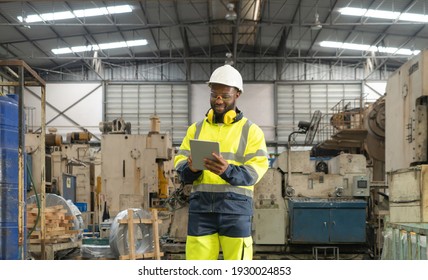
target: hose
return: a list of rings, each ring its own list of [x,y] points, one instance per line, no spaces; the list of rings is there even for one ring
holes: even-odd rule
[[[36,203],[38,210],[36,221],[33,228],[28,232],[27,237],[29,239],[31,235],[34,231],[40,219],[40,211],[41,211],[40,207],[40,203],[35,185],[33,179],[31,169],[29,165],[27,160],[26,165],[28,173],[28,174],[30,178],[32,189],[34,190],[36,201]]]

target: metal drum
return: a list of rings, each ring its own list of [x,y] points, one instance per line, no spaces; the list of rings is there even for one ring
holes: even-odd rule
[[[18,148],[19,144],[18,131],[18,104],[16,100],[7,96],[0,96],[0,260],[9,260],[20,259],[18,223]]]

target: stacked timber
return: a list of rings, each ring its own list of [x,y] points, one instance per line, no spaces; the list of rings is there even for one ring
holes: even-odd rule
[[[67,209],[64,209],[64,205],[57,205],[55,206],[50,206],[45,208],[45,243],[48,244],[69,242],[72,239],[77,239],[80,230],[73,230],[74,224],[73,222],[74,218],[72,215],[67,214]],[[40,244],[42,239],[40,228],[40,222],[41,218],[39,215],[39,210],[36,204],[27,204],[27,226],[28,232],[32,232],[29,238],[29,244]]]

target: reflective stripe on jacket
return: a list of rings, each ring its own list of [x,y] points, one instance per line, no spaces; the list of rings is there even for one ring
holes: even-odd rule
[[[193,124],[188,128],[187,133],[174,160],[175,167],[180,175],[181,180],[187,183],[193,183],[192,193],[190,197],[190,212],[210,212],[247,215],[252,215],[252,207],[253,187],[263,176],[268,168],[268,161],[266,144],[263,132],[259,127],[243,117],[242,119],[229,125],[212,123],[208,122],[206,118],[202,121]],[[228,169],[220,176],[206,170],[194,173],[188,168],[187,159],[190,154],[190,139],[200,139],[220,142],[220,151],[223,157],[228,161],[229,165]]]

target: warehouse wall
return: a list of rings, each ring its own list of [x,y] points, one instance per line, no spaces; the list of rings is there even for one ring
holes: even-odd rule
[[[185,134],[188,125],[203,118],[209,107],[209,89],[206,83],[161,82],[157,83],[144,82],[66,83],[55,83],[49,82],[47,86],[47,127],[57,127],[60,134],[65,135],[69,132],[87,129],[96,136],[92,141],[97,141],[101,133],[98,127],[100,121],[111,121],[122,116],[126,122],[132,122],[132,134],[147,134],[150,129],[150,116],[156,114],[161,120],[161,131],[170,133],[175,145],[179,145]],[[386,82],[382,81],[363,82],[359,81],[294,81],[296,82],[244,83],[244,92],[238,100],[238,106],[248,118],[259,125],[265,133],[268,144],[282,147],[286,146],[289,134],[296,130],[299,121],[310,121],[314,110],[320,110],[323,115],[323,120],[315,140],[318,142],[328,137],[322,127],[329,127],[329,120],[332,114],[332,108],[339,102],[346,99],[353,101],[362,99],[370,101],[374,101],[384,93]],[[40,127],[40,88],[28,88],[25,97],[25,103],[28,109],[28,124],[36,129]],[[301,144],[305,136],[299,136],[296,141]]]
[[[274,84],[244,84],[244,92],[237,101],[237,106],[244,114],[244,116],[261,127],[265,133],[266,141],[271,142],[275,141],[274,106]],[[210,92],[207,84],[193,84],[191,88],[192,95],[191,100],[191,122],[197,121],[203,118],[210,107]]]
[[[189,93],[189,85],[186,83],[155,83],[133,82],[105,82],[105,96],[104,119],[109,122],[121,117],[127,122],[131,123],[131,129],[133,134],[147,134],[150,130],[151,126],[150,121],[151,116],[155,115],[160,118],[161,123],[160,128],[162,132],[169,132],[175,142],[179,142],[184,137],[189,121],[189,109],[188,105]]]

